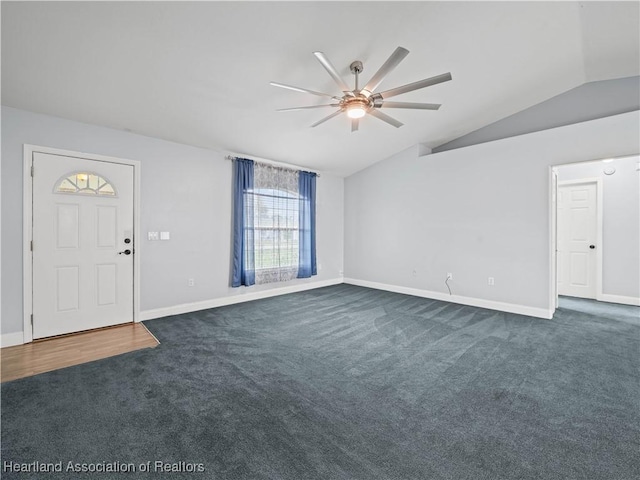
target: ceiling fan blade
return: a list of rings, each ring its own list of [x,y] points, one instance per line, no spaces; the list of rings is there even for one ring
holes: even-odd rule
[[[334,80],[338,85],[341,90],[346,93],[351,91],[350,89],[341,77],[335,68],[326,56],[321,52],[318,51],[313,53]]]
[[[408,50],[402,47],[398,47],[374,75],[362,90],[365,95],[369,96],[379,85],[390,72],[409,54]]]
[[[394,108],[414,109],[437,110],[440,108],[441,104],[424,103],[404,102],[394,102],[384,101],[375,107]]]
[[[383,92],[380,92],[376,94],[384,99],[430,86],[451,80],[452,78],[450,72],[432,77],[388,90]]]
[[[351,124],[351,132],[353,132],[358,131],[359,127],[359,119],[352,119]]]
[[[312,128],[317,126],[329,120],[342,113],[344,111],[341,109],[339,110],[311,125]]]
[[[397,128],[398,128],[404,125],[402,123],[391,117],[383,113],[376,109],[371,109],[368,113],[373,116]]]
[[[295,111],[300,110],[311,109],[327,107],[338,107],[341,105],[337,104],[324,104],[320,105],[306,106],[289,108],[277,109],[276,111],[284,112],[287,111]]]
[[[328,94],[307,89],[293,86],[276,82],[270,82],[270,85],[282,88],[300,92],[305,93],[309,93],[314,95],[332,98],[339,100],[341,98]]]

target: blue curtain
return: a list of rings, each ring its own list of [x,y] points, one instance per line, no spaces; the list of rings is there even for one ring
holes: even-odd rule
[[[299,259],[298,278],[307,278],[317,274],[316,247],[316,173],[299,171],[299,195],[300,199],[299,212]]]
[[[234,162],[234,201],[233,252],[232,287],[238,287],[242,285],[249,286],[255,284],[254,224],[253,199],[254,177],[254,162],[250,160],[237,158]]]

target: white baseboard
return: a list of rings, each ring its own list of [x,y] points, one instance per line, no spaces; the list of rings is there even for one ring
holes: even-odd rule
[[[305,283],[284,287],[265,290],[254,292],[244,290],[241,294],[192,303],[141,311],[140,316],[141,321],[203,310],[261,299],[292,293],[314,289],[343,283],[342,277],[334,279]]]
[[[4,348],[5,347],[20,345],[24,343],[24,337],[23,332],[15,332],[13,333],[0,335],[0,346]]]
[[[597,296],[597,300],[605,302],[621,304],[635,306],[640,306],[640,298],[638,297],[623,296],[610,294],[602,294]]]
[[[481,299],[456,295],[449,295],[444,293],[394,285],[349,278],[345,278],[344,283],[409,295],[471,306],[535,317],[546,319],[552,319],[554,311],[547,309]]]

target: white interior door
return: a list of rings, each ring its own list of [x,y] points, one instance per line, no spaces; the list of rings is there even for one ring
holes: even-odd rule
[[[33,153],[33,335],[34,339],[129,322],[133,321],[133,215],[134,197],[133,166],[50,154]]]
[[[596,299],[597,263],[596,246],[597,232],[597,189],[595,181],[581,184],[559,185],[558,190],[557,206],[558,270],[557,274],[558,284],[558,294],[562,295]]]

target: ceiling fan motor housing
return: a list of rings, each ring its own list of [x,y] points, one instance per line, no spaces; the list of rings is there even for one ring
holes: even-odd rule
[[[360,109],[366,111],[373,107],[373,102],[369,99],[363,95],[357,94],[355,97],[346,96],[342,99],[340,103],[342,108],[347,109],[345,110]]]

